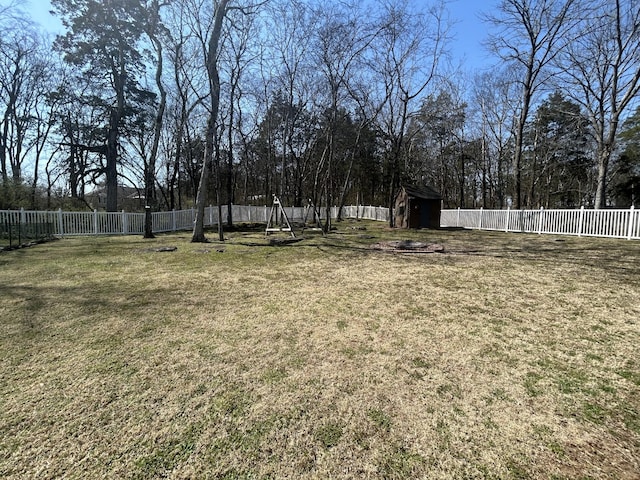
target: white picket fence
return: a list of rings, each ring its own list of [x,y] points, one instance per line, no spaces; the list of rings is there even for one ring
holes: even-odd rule
[[[572,210],[490,210],[446,209],[441,212],[441,226],[498,231],[607,237],[615,238],[640,239],[640,209],[611,209],[593,210],[584,208]],[[144,230],[144,214],[123,212],[88,212],[0,210],[0,225],[34,224],[47,225],[54,236],[142,234]],[[195,216],[195,209],[152,213],[153,231],[157,233],[192,229]],[[270,206],[252,206],[232,205],[233,223],[267,223],[270,212]],[[355,218],[388,222],[389,209],[384,207],[366,206],[344,206],[342,214],[343,218]],[[312,224],[315,220],[314,211],[308,207],[284,207],[290,222]],[[210,227],[218,224],[218,207],[210,206],[205,209],[205,225]],[[222,208],[222,222],[227,222],[227,205]],[[337,217],[338,208],[334,206],[331,210],[332,219]],[[325,210],[321,209],[320,214],[324,219]]]
[[[538,210],[488,210],[482,209],[476,210],[458,209],[442,210],[441,217],[441,227],[460,227],[474,229],[545,234],[553,234],[635,239],[640,239],[640,211],[633,208],[627,209],[608,209],[592,210],[583,208],[578,209],[546,210],[542,208]]]
[[[56,236],[89,235],[143,234],[144,228],[144,213],[112,212],[71,212],[59,210],[52,211],[0,210],[0,225],[22,225],[37,224],[50,226],[50,231]],[[157,233],[192,229],[195,218],[195,209],[152,213],[153,231]],[[234,223],[267,223],[270,212],[270,206],[252,206],[232,205],[232,218]],[[343,206],[343,217],[386,221],[388,217],[388,208],[371,206]],[[290,222],[311,224],[317,218],[310,207],[284,207]],[[218,224],[218,207],[210,206],[205,208],[205,225],[210,227]],[[225,205],[222,209],[222,221],[226,224],[228,217],[228,209]],[[338,216],[338,208],[334,206],[331,210],[332,219]],[[320,218],[325,219],[325,209],[320,209]]]

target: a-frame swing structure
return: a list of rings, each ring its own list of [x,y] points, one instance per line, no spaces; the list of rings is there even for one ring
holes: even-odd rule
[[[296,238],[295,234],[292,228],[287,215],[278,197],[274,194],[273,199],[273,203],[270,210],[269,216],[265,233],[267,235],[274,232],[289,232],[293,238]]]
[[[310,211],[312,212],[312,216],[316,225],[317,226],[309,228],[312,230],[322,230],[320,210],[313,204],[312,199],[308,199],[308,204],[305,210],[305,216],[304,216],[302,232],[303,232],[308,228],[307,224]]]

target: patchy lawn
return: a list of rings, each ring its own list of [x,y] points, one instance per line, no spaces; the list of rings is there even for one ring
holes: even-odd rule
[[[343,222],[327,239],[310,232],[298,243],[271,247],[260,232],[230,232],[226,243],[191,244],[189,233],[166,235],[150,241],[137,237],[74,238],[0,254],[0,478],[359,478],[636,479],[640,468],[640,242],[614,240],[460,231],[393,231],[374,223]],[[395,253],[370,248],[375,243],[397,239],[444,245],[444,253]],[[176,251],[155,251],[173,245]]]

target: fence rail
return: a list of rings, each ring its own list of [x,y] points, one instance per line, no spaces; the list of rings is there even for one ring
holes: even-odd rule
[[[592,210],[583,208],[571,210],[546,210],[542,208],[538,210],[471,210],[459,209],[443,210],[441,214],[441,227],[459,227],[475,229],[511,232],[522,232],[544,234],[555,234],[634,239],[640,239],[640,210],[631,209],[608,209]]]
[[[144,213],[112,212],[68,212],[60,210],[52,211],[0,210],[0,225],[22,226],[23,231],[30,225],[47,225],[49,236],[99,235],[144,234]],[[192,229],[195,216],[195,209],[152,213],[153,232],[157,233]],[[234,223],[267,223],[270,212],[270,206],[254,206],[232,205],[232,218]],[[369,206],[343,206],[343,217],[377,220],[388,220],[388,208]],[[324,221],[326,213],[325,208],[316,213],[310,207],[285,207],[284,209],[290,221],[296,223],[313,223],[319,218]],[[218,206],[210,206],[205,209],[205,226],[210,227],[218,224]],[[225,204],[222,209],[222,223],[228,223],[228,208]],[[332,207],[331,211],[332,219],[338,216],[338,207]],[[0,243],[5,234],[0,229]],[[6,230],[9,234],[14,230]]]

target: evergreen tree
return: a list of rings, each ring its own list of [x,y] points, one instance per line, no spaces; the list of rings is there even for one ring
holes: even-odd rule
[[[612,199],[613,203],[616,207],[630,207],[628,206],[640,207],[640,107],[637,107],[633,115],[628,118],[623,124],[623,128],[619,135],[619,139],[623,146],[623,150],[614,163],[611,177],[609,183],[609,193]]]
[[[146,16],[141,0],[52,0],[52,6],[67,30],[66,34],[57,37],[55,46],[65,54],[65,61],[82,70],[87,81],[101,87],[94,90],[101,95],[94,99],[105,108],[106,137],[104,141],[104,149],[107,198],[107,211],[117,211],[117,188],[118,176],[117,167],[120,156],[119,149],[124,118],[131,103],[130,96],[142,92],[137,83],[137,77],[143,71],[142,56],[138,49],[139,40],[143,32]]]
[[[579,105],[564,97],[562,93],[554,92],[537,109],[533,122],[526,129],[524,142],[525,152],[522,171],[525,203],[531,206],[543,206],[547,208],[570,208],[591,203],[590,198],[594,197],[591,186],[592,172],[592,163],[590,159],[591,145],[588,134],[589,124],[588,119],[582,113]]]

